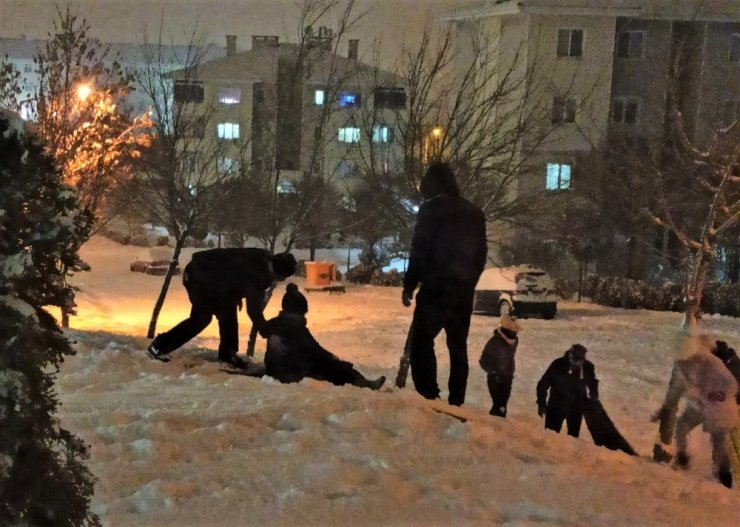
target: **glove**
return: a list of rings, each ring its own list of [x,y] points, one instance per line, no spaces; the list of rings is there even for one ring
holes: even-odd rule
[[[408,291],[404,290],[402,293],[402,302],[405,307],[410,307],[413,296],[413,291]]]
[[[546,410],[546,405],[541,403],[538,403],[538,416],[541,417],[541,418],[545,416]]]

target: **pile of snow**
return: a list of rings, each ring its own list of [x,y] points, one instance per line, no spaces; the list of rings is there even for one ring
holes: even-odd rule
[[[555,321],[524,320],[508,419],[487,416],[490,400],[477,359],[498,318],[474,316],[469,341],[471,370],[465,412],[474,418],[466,423],[436,412],[408,386],[404,391],[389,386],[378,392],[308,380],[291,385],[225,373],[216,361],[217,323],[176,353],[170,363],[153,362],[144,355],[146,326],[163,278],[128,271],[137,248],[122,247],[103,239],[93,239],[81,252],[94,271],[77,275],[79,316],[73,319],[70,335],[79,353],[63,364],[59,377],[62,425],[79,433],[91,446],[90,468],[99,479],[93,504],[106,526],[373,525],[442,525],[735,526],[740,518],[740,494],[713,481],[707,436],[698,429],[691,435],[692,465],[686,473],[647,460],[657,430],[648,417],[661,404],[673,357],[678,354],[680,314],[622,310],[564,302]],[[412,313],[400,304],[401,288],[349,287],[345,295],[308,294],[310,328],[321,343],[371,376],[383,374],[393,380]],[[599,378],[603,403],[623,433],[642,457],[636,458],[594,446],[585,427],[580,440],[546,431],[536,413],[535,384],[549,363],[577,341],[587,346]],[[177,277],[160,318],[159,329],[167,329],[186,316],[190,305]],[[739,320],[714,316],[705,323],[719,337],[738,345]],[[439,377],[444,391],[449,368],[442,335],[438,341]],[[240,312],[240,338],[244,348],[249,327],[245,312]],[[277,312],[281,289],[268,307],[268,316]],[[257,358],[264,352],[264,343],[258,343]]]

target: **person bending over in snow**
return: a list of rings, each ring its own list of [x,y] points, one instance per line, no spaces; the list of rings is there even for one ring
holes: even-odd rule
[[[581,344],[574,344],[563,356],[553,361],[537,384],[536,388],[538,411],[538,415],[545,418],[545,428],[559,432],[565,420],[569,436],[579,437],[585,407],[589,400],[598,401],[598,381],[595,376],[595,369],[593,364],[584,358],[588,350]]]
[[[518,334],[521,330],[519,323],[511,317],[505,315],[500,318],[500,327],[494,330],[493,336],[489,339],[484,348],[479,361],[480,366],[487,374],[487,384],[492,400],[492,407],[489,414],[506,418],[507,406],[511,391],[515,368],[515,355],[518,344]]]
[[[299,292],[297,285],[291,283],[287,285],[282,301],[282,310],[279,315],[265,323],[263,335],[268,338],[267,348],[264,361],[266,374],[284,383],[298,382],[306,377],[327,381],[339,386],[347,384],[375,390],[379,389],[385,381],[384,375],[372,381],[368,379],[355,369],[351,363],[340,359],[322,347],[313,337],[308,329],[305,316],[308,311],[307,299]]]
[[[671,377],[663,405],[652,417],[651,421],[659,421],[659,442],[654,447],[654,460],[661,462],[671,461],[670,446],[675,431],[676,448],[675,463],[682,468],[688,468],[689,456],[687,452],[688,434],[697,426],[701,424],[710,435],[714,473],[722,485],[732,488],[731,460],[728,445],[728,436],[738,422],[737,395],[738,385],[734,377],[722,361],[713,354],[717,349],[705,341],[699,340],[698,345],[686,358],[676,361],[672,369]],[[679,404],[682,398],[686,400],[686,406],[681,416],[676,419]]]
[[[485,216],[481,209],[461,196],[452,170],[447,163],[433,163],[421,179],[420,191],[425,200],[419,209],[411,246],[408,269],[404,277],[402,300],[403,306],[410,307],[415,288],[420,287],[409,334],[411,376],[417,392],[427,399],[437,399],[440,394],[437,378],[437,365],[434,347],[434,339],[444,328],[450,357],[449,391],[448,404],[460,406],[464,403],[469,369],[467,351],[467,341],[473,305],[475,287],[486,261],[487,249]]]
[[[247,302],[246,310],[252,322],[263,335],[264,326],[263,305],[266,290],[276,281],[281,281],[295,273],[296,261],[291,253],[283,253],[272,256],[266,250],[254,248],[227,248],[195,252],[183,273],[183,282],[192,306],[190,316],[168,331],[157,335],[148,348],[149,355],[158,360],[167,361],[167,355],[193,338],[209,325],[214,315],[218,318],[220,339],[218,360],[242,368],[247,365],[238,355],[238,332],[237,309],[241,307],[244,297]]]

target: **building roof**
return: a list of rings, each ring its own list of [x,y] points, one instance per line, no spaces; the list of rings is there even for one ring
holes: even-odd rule
[[[740,10],[737,0],[477,0],[449,13],[445,18],[449,20],[457,20],[472,19],[490,16],[515,15],[524,13],[587,16],[619,16],[652,19],[679,20],[697,20],[727,22],[740,22]]]
[[[275,46],[260,47],[198,64],[197,78],[215,80],[221,79],[233,82],[274,82],[277,78],[278,61],[282,58],[296,58],[301,49],[298,44],[282,43]],[[400,76],[385,71],[379,70],[370,65],[315,48],[310,51],[312,57],[306,61],[312,65],[307,83],[323,84],[329,78],[332,65],[335,69],[335,78],[340,79],[350,76],[375,75],[379,84],[397,84],[403,81]]]

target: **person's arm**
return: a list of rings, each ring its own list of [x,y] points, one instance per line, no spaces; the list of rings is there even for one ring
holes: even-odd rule
[[[424,273],[424,265],[428,259],[429,247],[433,235],[431,221],[428,204],[423,204],[419,210],[412,240],[408,267],[405,274],[403,282],[403,289],[404,297],[408,296],[410,300]]]
[[[245,297],[247,302],[246,309],[247,313],[253,324],[257,329],[263,338],[267,338],[268,336],[265,331],[265,319],[263,314],[265,294],[264,290],[254,286],[248,286]]]
[[[540,416],[544,415],[544,410],[546,406],[547,398],[547,394],[552,384],[552,376],[553,364],[550,365],[537,384],[536,389],[538,412]]]

